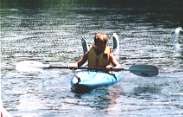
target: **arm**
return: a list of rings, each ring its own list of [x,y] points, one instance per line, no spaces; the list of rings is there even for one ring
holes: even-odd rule
[[[69,66],[68,64],[69,68],[74,69],[72,68],[76,69],[84,64],[88,58],[88,52],[82,56],[77,62],[69,64]]]
[[[82,58],[79,58],[81,59],[76,62],[78,66],[79,67],[83,65],[86,61],[88,58],[88,52],[85,54],[84,55]]]
[[[112,67],[111,65],[107,65],[106,68],[106,69],[114,71],[121,71],[117,68],[121,68],[121,66],[119,62],[117,60],[115,56],[111,53],[109,57],[109,60],[111,64],[112,62]]]

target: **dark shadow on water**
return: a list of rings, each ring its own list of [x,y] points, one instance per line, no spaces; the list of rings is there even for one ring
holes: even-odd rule
[[[158,98],[154,95],[160,95],[161,93],[161,89],[157,86],[141,86],[134,88],[134,90],[132,94],[129,95],[136,98],[150,100]]]
[[[2,6],[3,7],[20,7],[34,9],[39,8],[37,9],[49,7],[53,8],[58,7],[63,7],[68,8],[71,6],[75,6],[80,7],[78,6],[93,7],[118,8],[128,8],[143,9],[147,9],[152,10],[150,9],[162,11],[167,9],[176,10],[181,10],[182,8],[183,2],[180,0],[137,0],[139,1],[135,0],[1,0]]]
[[[100,13],[98,14],[105,13],[109,13],[108,11],[102,9],[119,9],[117,11],[113,11],[114,13],[112,14],[121,14],[121,13],[128,16],[129,14],[136,15],[136,17],[140,17],[143,16],[147,17],[146,20],[156,22],[165,21],[169,18],[173,23],[174,21],[174,25],[179,25],[183,24],[183,19],[182,15],[183,7],[183,1],[179,0],[127,0],[99,0],[101,1],[95,0],[45,0],[1,0],[1,9],[19,9],[20,12],[27,12],[25,11],[32,12],[29,14],[36,14],[43,10],[48,11],[52,11],[54,10],[58,12],[65,12],[65,14],[68,14],[67,10],[68,11],[75,12],[78,7],[80,12],[81,8],[84,9],[81,13],[91,14],[91,10],[92,9],[95,14]],[[89,12],[85,9],[90,9]],[[101,9],[103,10],[97,10],[95,9]],[[160,18],[157,16],[161,16]]]

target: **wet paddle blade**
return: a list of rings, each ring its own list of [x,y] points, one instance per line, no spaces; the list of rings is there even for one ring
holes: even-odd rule
[[[157,67],[150,65],[134,65],[130,67],[129,70],[131,72],[137,75],[145,77],[152,77],[158,75],[159,72]]]

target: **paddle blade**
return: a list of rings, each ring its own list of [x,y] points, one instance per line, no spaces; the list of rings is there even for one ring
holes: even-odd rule
[[[150,65],[134,65],[130,67],[129,70],[131,72],[137,75],[145,77],[150,77],[158,75],[159,72],[157,67]]]
[[[49,68],[49,65],[48,64],[44,64],[38,61],[23,61],[16,63],[16,70],[22,72],[37,72],[41,71],[45,68]]]

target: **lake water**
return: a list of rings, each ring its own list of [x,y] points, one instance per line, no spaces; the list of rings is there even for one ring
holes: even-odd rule
[[[181,3],[176,2],[168,4],[160,3],[158,7],[155,1],[152,7],[148,2],[143,6],[143,2],[137,3],[132,1],[133,5],[129,2],[124,4],[116,0],[116,3],[102,0],[101,2],[91,1],[84,1],[78,0],[75,2],[71,0],[67,2],[62,1],[44,1],[40,0],[36,2],[17,0],[13,3],[10,3],[11,0],[3,1],[0,11],[1,17],[1,95],[4,106],[13,117],[61,117],[65,116],[70,117],[87,117],[140,117],[183,117],[183,52],[176,51],[172,42],[172,32],[178,27],[183,26],[183,21]],[[121,71],[120,74],[124,77],[122,81],[110,87],[103,87],[86,94],[78,94],[71,91],[70,81],[74,71],[62,69],[49,69],[40,71],[22,72],[15,69],[15,65],[22,61],[37,61],[45,63],[66,65],[79,59],[83,52],[80,41],[82,37],[86,38],[88,44],[92,44],[95,32],[104,32],[110,35],[115,32],[119,35],[120,47],[119,61],[126,69],[132,65],[137,64],[150,64],[158,67],[160,72],[158,76],[152,77],[141,77],[128,72]],[[182,31],[178,38],[181,45],[183,41]],[[109,40],[109,46],[112,46],[112,40]],[[162,4],[169,7],[164,8]]]

